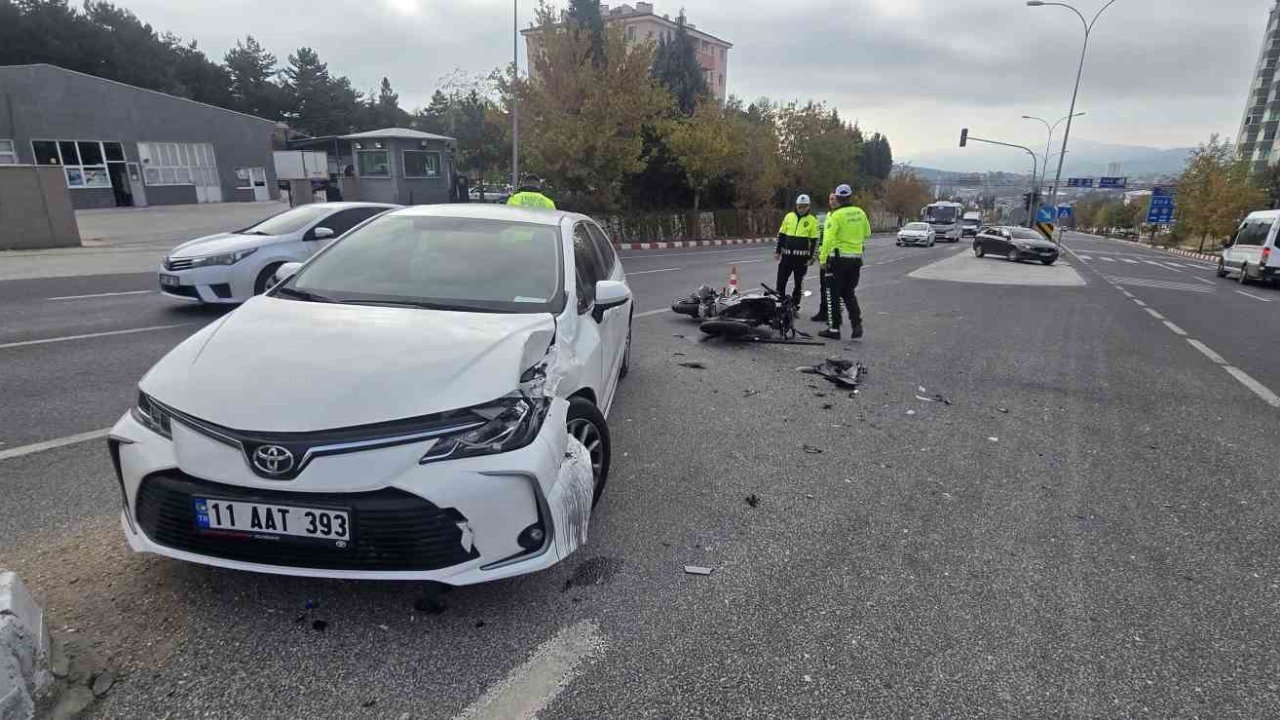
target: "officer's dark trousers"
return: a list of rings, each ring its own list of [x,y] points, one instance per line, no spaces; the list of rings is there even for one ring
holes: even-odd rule
[[[829,327],[839,330],[842,323],[842,305],[847,307],[852,327],[859,327],[862,322],[861,312],[855,291],[859,282],[862,263],[862,257],[843,258],[834,256],[828,258],[826,280],[827,284],[828,316]]]
[[[780,295],[786,295],[788,279],[793,278],[795,283],[791,294],[796,307],[799,307],[802,297],[802,281],[807,272],[809,261],[809,256],[783,255],[778,264],[776,289]]]

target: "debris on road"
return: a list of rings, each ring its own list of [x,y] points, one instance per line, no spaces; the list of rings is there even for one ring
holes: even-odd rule
[[[993,436],[986,438],[991,442],[998,442],[998,437]]]
[[[759,394],[762,391],[750,388],[745,390],[743,396],[745,398],[749,398]]]
[[[704,363],[695,361],[685,361],[679,363],[678,362],[679,366],[692,369],[704,370],[708,368]]]
[[[312,626],[313,630],[320,632],[324,632],[327,628],[329,623],[327,621],[318,619],[313,621]]]
[[[803,451],[808,454],[820,454],[824,452],[822,449],[806,444],[802,446]]]
[[[839,358],[829,358],[819,365],[798,367],[798,371],[803,373],[820,375],[835,384],[850,389],[855,389],[859,386],[866,371],[865,367],[859,363]]]
[[[950,405],[952,404],[950,400],[941,394],[936,393],[928,398],[918,394],[914,396],[918,400],[925,402],[939,402],[945,405]]]
[[[685,565],[683,569],[686,574],[709,576],[713,573],[714,569],[713,568],[689,565]]]
[[[833,408],[834,406],[833,404],[829,403],[825,403],[821,405],[821,409],[825,410],[829,410]]]
[[[754,508],[759,505],[760,499],[756,494],[751,494],[745,498],[745,502],[751,507]]]
[[[374,707],[377,703],[377,699],[369,699],[362,702],[361,705],[362,708],[369,708]]]
[[[115,677],[113,673],[109,671],[103,671],[94,678],[91,689],[94,696],[100,698],[106,695],[114,685],[115,681]]]
[[[1001,407],[997,408],[997,411],[1004,414],[1008,414],[1009,412],[1010,411],[1006,408]]]
[[[906,413],[909,416],[913,416],[917,413],[916,412],[915,410],[907,410]]]

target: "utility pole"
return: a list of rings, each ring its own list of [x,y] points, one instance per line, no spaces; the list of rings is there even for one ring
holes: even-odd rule
[[[1033,201],[1038,191],[1036,185],[1039,175],[1038,156],[1034,151],[1025,146],[998,141],[980,138],[970,135],[968,128],[963,128],[961,132],[959,147],[966,147],[970,141],[1020,149],[1026,152],[1033,160],[1032,187],[1032,195]],[[1028,214],[1028,227],[1033,227],[1035,214],[1035,208],[1031,208]]]
[[[513,0],[513,61],[512,68],[513,72],[512,83],[512,177],[511,182],[513,190],[519,187],[519,109],[518,86],[518,43],[519,33],[518,10],[518,0]]]

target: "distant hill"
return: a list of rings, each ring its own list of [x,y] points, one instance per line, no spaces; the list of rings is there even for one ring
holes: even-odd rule
[[[1191,148],[1176,148],[1168,149],[1099,143],[1083,140],[1072,140],[1063,172],[1064,177],[1097,177],[1107,174],[1109,163],[1120,164],[1120,175],[1130,177],[1158,175],[1176,175],[1182,171]],[[931,173],[965,173],[999,171],[1028,175],[1031,169],[1030,158],[1016,151],[997,147],[971,145],[970,147],[929,151],[913,154],[913,160],[923,167],[916,168],[918,173],[928,168]]]

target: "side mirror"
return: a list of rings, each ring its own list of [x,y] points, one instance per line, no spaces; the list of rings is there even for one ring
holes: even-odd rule
[[[313,229],[309,234],[309,240],[319,240],[331,238],[335,235],[334,231],[327,227],[320,226]]]
[[[287,280],[295,274],[301,267],[303,263],[297,262],[287,262],[279,266],[276,270],[273,277],[273,284],[278,284]]]
[[[603,280],[596,283],[596,297],[592,315],[596,322],[602,322],[604,313],[609,310],[624,305],[631,300],[632,294],[628,286],[623,282],[611,280]]]

